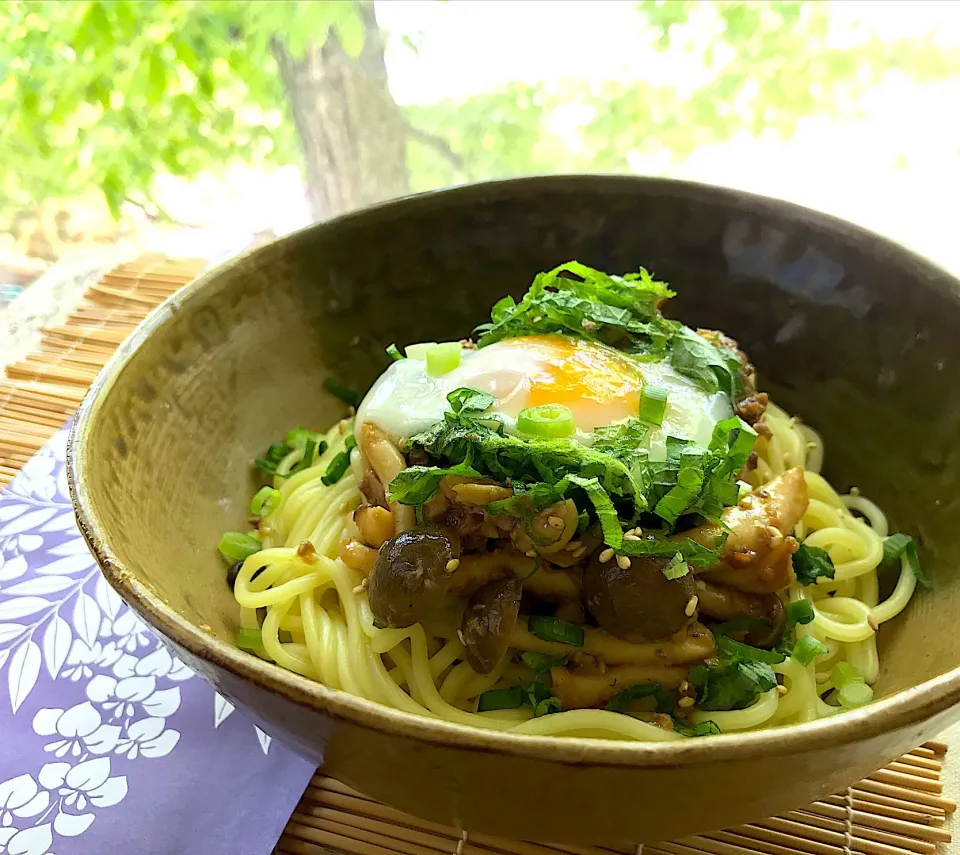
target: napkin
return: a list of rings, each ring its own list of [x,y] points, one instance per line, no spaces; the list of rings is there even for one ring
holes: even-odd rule
[[[315,769],[279,745],[168,652],[103,579],[75,524],[65,474],[66,428],[29,461],[0,498],[0,852],[4,855],[96,855],[111,851],[144,855],[270,853]]]

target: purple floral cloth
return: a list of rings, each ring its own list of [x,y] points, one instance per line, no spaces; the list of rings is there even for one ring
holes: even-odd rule
[[[112,851],[152,855],[270,853],[313,772],[312,766],[281,747],[170,654],[105,582],[75,525],[65,475],[66,430],[62,430],[31,460],[0,498],[0,855],[92,855]]]

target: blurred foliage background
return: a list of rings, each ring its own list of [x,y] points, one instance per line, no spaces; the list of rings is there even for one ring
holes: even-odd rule
[[[956,258],[953,194],[960,184],[960,4],[857,0],[843,2],[662,0],[335,0],[328,2],[141,0],[5,1],[0,15],[0,283],[24,280],[78,244],[126,241],[173,251],[201,251],[227,241],[265,238],[382,199],[471,180],[559,171],[637,172],[691,177],[788,197],[847,216],[906,240],[942,261]]]

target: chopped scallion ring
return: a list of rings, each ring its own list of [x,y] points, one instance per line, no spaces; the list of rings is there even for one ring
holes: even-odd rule
[[[809,635],[801,638],[797,641],[793,649],[792,658],[802,665],[808,665],[818,656],[822,655],[828,652],[827,646],[814,636]]]
[[[218,547],[220,552],[232,562],[242,561],[262,549],[262,544],[258,536],[252,533],[232,532],[226,532],[222,536]]]
[[[662,424],[668,397],[668,390],[661,388],[646,383],[642,390],[638,416],[640,420],[657,426]]]
[[[575,433],[576,428],[571,410],[564,406],[557,404],[546,404],[540,406],[521,410],[518,416],[517,425],[520,432],[532,436],[552,438],[568,437]]]
[[[421,361],[425,361],[427,352],[432,348],[436,346],[436,342],[425,342],[408,345],[405,349],[405,352],[408,358]]]
[[[250,510],[252,515],[259,516],[266,516],[273,512],[279,504],[281,496],[280,491],[266,485],[256,493],[251,501]]]
[[[447,342],[434,345],[426,351],[425,356],[427,373],[433,376],[441,376],[454,370],[460,364],[462,347],[458,342]]]

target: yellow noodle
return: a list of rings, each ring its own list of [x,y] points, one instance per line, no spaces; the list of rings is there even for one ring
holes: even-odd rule
[[[377,627],[359,574],[336,557],[341,536],[353,529],[352,512],[361,502],[357,479],[363,472],[358,453],[353,452],[347,473],[332,487],[320,481],[330,462],[344,448],[344,428],[338,424],[325,436],[329,447],[304,470],[274,483],[282,498],[274,511],[260,522],[264,549],[243,561],[234,591],[244,629],[258,628],[256,609],[267,609],[260,631],[265,651],[277,664],[337,689],[414,714],[489,729],[539,735],[659,741],[681,738],[641,717],[594,709],[572,710],[534,718],[529,708],[476,713],[476,697],[489,687],[514,685],[530,673],[506,656],[489,675],[478,675],[464,659],[464,648],[456,634],[461,604],[439,610],[428,625],[397,629]],[[880,603],[876,572],[888,526],[881,509],[861,495],[840,496],[820,474],[824,446],[814,431],[771,405],[766,418],[772,435],[757,440],[758,463],[749,480],[754,488],[796,465],[804,466],[810,505],[794,534],[806,544],[826,549],[836,566],[836,578],[805,589],[795,583],[785,595],[790,601],[811,600],[816,614],[813,623],[796,628],[798,637],[815,636],[829,651],[805,667],[791,658],[774,667],[784,685],[763,695],[748,709],[720,712],[692,711],[691,722],[714,721],[725,733],[813,720],[839,711],[820,698],[830,688],[829,671],[840,660],[857,665],[869,683],[876,680],[879,669],[874,629],[906,607],[917,583],[905,558],[893,594]],[[603,659],[638,656],[638,649],[613,638],[593,638],[589,639]],[[514,640],[524,649],[563,654],[565,647],[533,638],[521,622]],[[670,661],[685,662],[684,643],[672,641],[656,645]],[[291,452],[277,470],[286,473],[299,462],[300,452]],[[303,541],[310,541],[316,554],[300,548]]]

